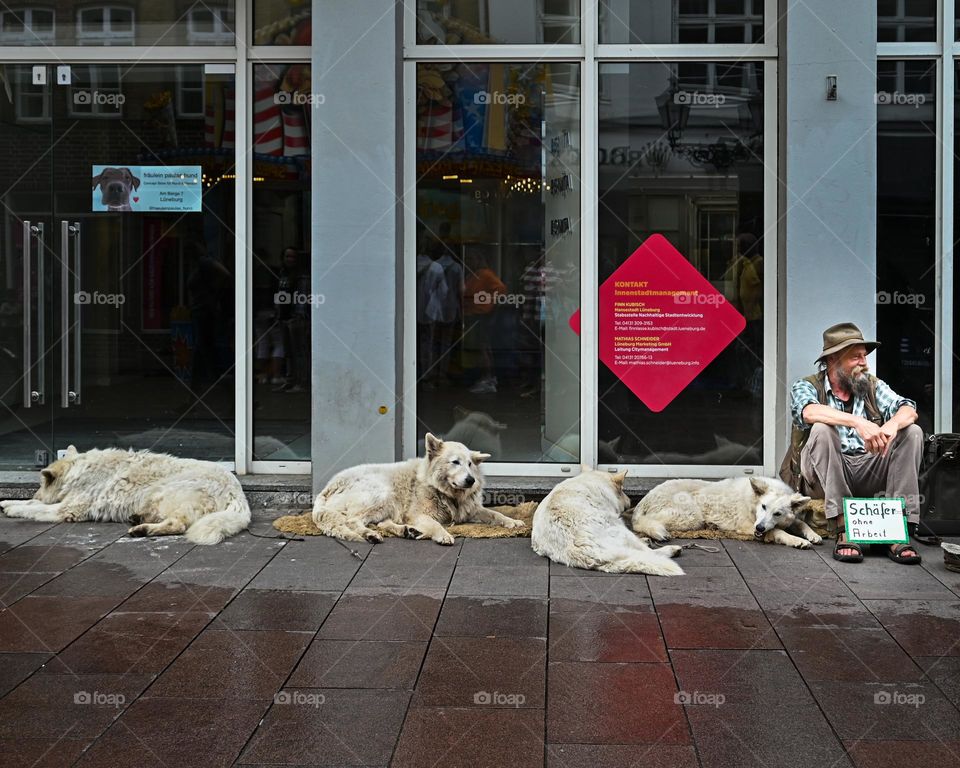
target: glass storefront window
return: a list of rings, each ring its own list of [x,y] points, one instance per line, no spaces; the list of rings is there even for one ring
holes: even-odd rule
[[[764,171],[762,62],[730,62],[636,63],[601,63],[599,67],[599,185],[598,236],[599,279],[601,286],[650,236],[661,235],[745,318],[745,328],[674,399],[656,413],[604,364],[599,367],[598,451],[601,463],[734,465],[762,464],[764,210],[763,191]],[[653,276],[666,267],[656,260],[643,266]],[[682,358],[687,339],[678,340],[671,354]],[[600,323],[600,344],[614,330]]]
[[[579,340],[568,323],[580,299],[580,67],[566,63],[422,63],[417,65],[417,224],[416,269],[417,398],[418,437],[428,430],[492,454],[494,461],[576,462],[580,456]]]
[[[550,44],[576,44],[580,42],[580,0],[417,0],[417,43],[426,45]]]
[[[253,398],[253,456],[255,460],[310,460],[310,312],[318,300],[311,295],[310,220],[310,154],[311,66],[304,63],[255,65],[253,104],[252,266]]]
[[[307,46],[311,45],[312,23],[312,15],[311,0],[253,0],[253,44],[258,45],[286,45]]]
[[[601,0],[599,7],[599,43],[611,44],[738,44],[763,42],[764,20],[764,0]]]
[[[878,0],[877,5],[878,25],[877,36],[878,42],[929,42],[937,40],[937,5],[940,0]]]
[[[877,173],[877,338],[883,345],[877,353],[878,375],[901,395],[917,400],[921,428],[928,432],[933,428],[936,307],[935,263],[936,255],[936,63],[932,61],[880,60],[878,66],[877,118],[878,122]]]

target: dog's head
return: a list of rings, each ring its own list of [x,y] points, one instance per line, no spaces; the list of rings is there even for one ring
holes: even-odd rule
[[[101,190],[101,203],[108,207],[119,207],[128,205],[131,191],[139,188],[141,180],[137,177],[126,167],[108,167],[92,178],[92,188],[95,189],[99,186]]]
[[[40,472],[40,487],[35,494],[34,498],[45,503],[55,503],[59,501],[64,478],[79,455],[75,446],[69,445],[63,458],[55,460]]]
[[[624,485],[627,474],[627,470],[617,473],[612,473],[601,470],[595,470],[586,465],[582,465],[579,477],[590,484],[595,489],[599,487],[604,497],[612,501],[617,509],[618,513],[624,513],[631,505],[630,499],[624,491]]]
[[[490,458],[490,454],[472,451],[462,443],[451,441],[444,441],[428,432],[425,436],[426,459],[428,463],[428,481],[445,494],[459,496],[475,490],[482,490],[483,476],[479,465],[485,460]]]
[[[794,524],[797,513],[811,498],[775,485],[758,478],[751,478],[750,482],[756,500],[754,537],[760,538],[775,527],[786,528]]]

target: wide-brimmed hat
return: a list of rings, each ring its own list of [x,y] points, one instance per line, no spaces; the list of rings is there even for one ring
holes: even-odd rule
[[[860,329],[854,323],[840,323],[830,327],[823,332],[823,350],[815,362],[819,363],[824,358],[829,355],[840,351],[848,347],[861,344],[865,346],[868,354],[881,345],[876,341],[866,341]]]

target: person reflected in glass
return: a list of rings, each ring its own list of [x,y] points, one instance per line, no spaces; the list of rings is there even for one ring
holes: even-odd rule
[[[507,287],[490,267],[484,255],[479,252],[472,252],[466,261],[467,273],[463,292],[464,340],[465,351],[475,352],[480,373],[476,381],[468,390],[474,394],[491,394],[497,392],[497,377],[495,372],[491,342],[493,336],[498,306],[507,293]]]
[[[311,298],[309,270],[302,267],[300,251],[293,247],[287,247],[284,251],[279,280],[280,292],[290,298],[289,302],[278,305],[289,343],[286,378],[281,380],[279,387],[281,391],[293,393],[306,391],[308,385],[309,369],[309,334]]]
[[[439,302],[439,312],[435,326],[434,341],[435,347],[433,356],[434,366],[432,375],[428,373],[428,379],[436,386],[444,386],[449,384],[449,373],[450,355],[456,339],[456,328],[462,321],[461,300],[464,290],[464,271],[458,248],[452,238],[450,222],[444,221],[439,226],[435,245],[436,263],[442,268],[446,290]]]

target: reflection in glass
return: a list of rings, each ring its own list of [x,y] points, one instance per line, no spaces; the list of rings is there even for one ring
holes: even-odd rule
[[[24,7],[13,4],[0,6],[0,44],[20,46],[51,45],[137,46],[233,45],[235,41],[235,0],[195,0],[183,3],[157,3],[152,0],[125,0],[121,2],[38,4]]]
[[[601,0],[599,8],[599,42],[607,44],[738,44],[763,42],[764,21],[763,0]]]
[[[492,454],[493,460],[574,462],[579,459],[579,340],[567,322],[580,303],[579,244],[580,180],[579,68],[573,64],[469,64],[433,63],[417,65],[417,179],[416,294],[418,436],[428,430]]]
[[[255,460],[310,460],[310,310],[316,303],[311,294],[309,235],[310,231],[310,164],[309,122],[311,69],[309,64],[271,64],[254,66],[253,135],[254,184],[252,198],[253,278],[253,427]]]
[[[746,329],[660,412],[654,413],[603,364],[599,371],[599,449],[601,462],[620,463],[731,465],[761,463],[763,380],[763,132],[762,65],[754,62],[616,63],[600,65],[598,254],[601,285],[652,234],[662,234],[746,319]],[[612,330],[600,327],[601,338]]]
[[[937,13],[938,0],[877,0],[878,25],[877,36],[878,42],[930,42],[936,40]]]
[[[896,391],[917,401],[921,427],[928,432],[932,426],[935,352],[936,146],[935,61],[878,61],[877,242],[877,338],[884,346],[877,352],[878,375]]]
[[[417,43],[429,45],[494,44],[576,44],[580,42],[580,0],[454,0],[447,2],[440,0],[417,0]]]
[[[253,0],[253,44],[258,45],[288,45],[307,46],[311,45],[312,22],[311,0]]]

